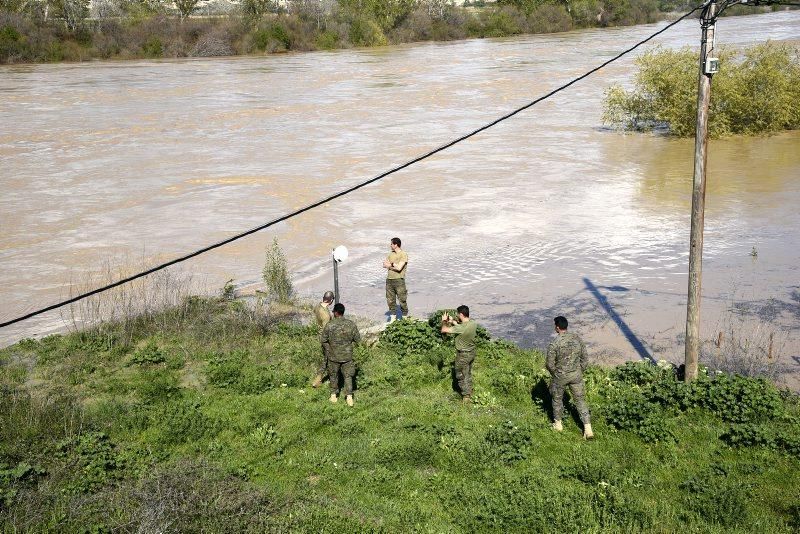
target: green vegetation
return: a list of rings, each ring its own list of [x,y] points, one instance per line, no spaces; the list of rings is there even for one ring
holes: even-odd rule
[[[339,532],[601,531],[790,532],[800,529],[800,407],[798,397],[757,379],[705,374],[690,386],[678,380],[673,368],[634,363],[611,369],[591,367],[586,377],[597,440],[582,441],[574,413],[561,435],[549,429],[547,379],[541,353],[481,336],[475,368],[475,405],[462,406],[452,388],[452,348],[427,321],[392,322],[377,346],[357,348],[356,407],[328,403],[328,392],[307,387],[320,357],[316,326],[308,326],[310,309],[278,318],[264,315],[235,300],[191,298],[177,308],[81,332],[23,341],[0,351],[0,519],[4,531],[192,531],[237,532],[290,531]]]
[[[291,302],[294,292],[286,258],[276,238],[274,238],[272,245],[266,252],[265,265],[262,272],[262,275],[268,295],[281,304],[287,304]]]
[[[221,56],[371,46],[429,40],[449,40],[473,37],[494,37],[528,33],[560,32],[578,28],[637,24],[657,21],[671,11],[685,9],[684,2],[647,0],[501,0],[496,3],[470,2],[461,8],[446,0],[289,0],[283,3],[272,0],[214,0],[204,3],[193,0],[21,0],[0,0],[0,63],[79,61],[98,58],[160,58]],[[747,6],[746,13],[752,13],[755,9]]]
[[[783,130],[800,129],[800,49],[793,45],[768,42],[739,51],[723,50],[719,55],[721,71],[713,76],[711,104],[709,115],[709,132],[712,137],[721,137],[734,134],[756,135],[773,133]],[[698,61],[696,51],[685,49],[676,51],[657,48],[637,58],[638,71],[634,89],[627,91],[619,86],[612,86],[606,94],[605,122],[619,128],[639,131],[662,127],[668,128],[671,134],[683,137],[694,135],[696,124]]]

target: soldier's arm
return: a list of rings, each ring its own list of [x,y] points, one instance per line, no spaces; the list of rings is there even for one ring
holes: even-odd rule
[[[358,329],[354,323],[353,328],[353,343],[355,344],[360,342],[361,338],[360,333]]]
[[[327,324],[323,329],[322,332],[320,340],[323,346],[326,350],[330,350],[331,346],[330,347],[329,329]]]
[[[581,372],[585,371],[588,366],[588,354],[585,345],[581,339],[580,341],[580,362]]]
[[[546,353],[546,359],[545,366],[548,372],[553,375],[555,368],[555,360],[556,352],[555,343],[551,342],[548,346]]]

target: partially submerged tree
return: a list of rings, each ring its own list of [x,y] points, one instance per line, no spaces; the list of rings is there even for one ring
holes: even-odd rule
[[[272,245],[267,250],[265,264],[263,270],[263,277],[267,290],[271,297],[282,303],[287,303],[291,301],[294,291],[289,272],[286,258],[278,242],[277,238],[274,238]]]
[[[709,132],[712,137],[740,134],[752,135],[772,133],[783,130],[800,129],[800,50],[793,45],[768,42],[739,51],[724,50],[720,52],[720,72],[714,75],[709,123]],[[697,53],[691,49],[671,50],[656,48],[637,58],[636,63],[639,68],[633,89],[628,91],[616,84],[607,90],[603,119],[605,123],[624,130],[647,131],[656,128],[666,128],[671,134],[682,137],[692,136],[695,131],[698,65]]]

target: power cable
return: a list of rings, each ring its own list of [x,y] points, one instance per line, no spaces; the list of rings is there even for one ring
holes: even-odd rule
[[[706,5],[708,1],[683,15],[660,30],[582,75],[538,98],[472,131],[378,175],[313,203],[248,230],[130,276],[29,313],[11,320],[0,323],[0,328],[5,327],[111,289],[192,258],[282,222],[362,188],[449,148],[454,145],[472,137],[502,122],[566,89],[629,53],[668,30]]]

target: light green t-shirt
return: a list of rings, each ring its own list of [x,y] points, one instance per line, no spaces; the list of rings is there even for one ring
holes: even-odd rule
[[[315,318],[319,327],[319,335],[321,339],[322,331],[326,324],[331,320],[331,316],[330,311],[327,306],[319,302],[314,309]]]
[[[400,272],[390,269],[387,270],[387,279],[398,279],[405,278],[406,271],[408,264],[408,254],[404,251],[400,250],[399,252],[392,251],[387,257],[387,261],[393,264],[398,264],[402,262],[406,262]]]
[[[455,348],[459,351],[475,351],[475,340],[477,327],[477,323],[472,320],[462,323],[457,323],[452,326],[452,334],[457,334],[455,341]]]

